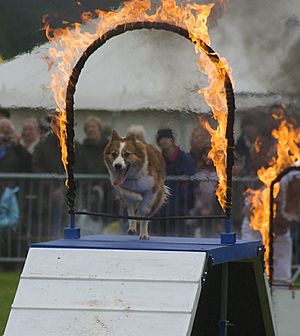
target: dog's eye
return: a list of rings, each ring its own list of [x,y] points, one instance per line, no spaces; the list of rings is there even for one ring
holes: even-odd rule
[[[116,158],[117,157],[117,153],[116,152],[112,152],[111,154],[113,158]]]
[[[131,155],[130,154],[129,152],[124,152],[124,154],[123,154],[125,158],[127,158]]]

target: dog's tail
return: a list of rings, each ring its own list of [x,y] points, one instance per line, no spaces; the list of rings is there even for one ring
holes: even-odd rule
[[[164,194],[163,201],[161,205],[165,204],[167,201],[169,196],[171,196],[171,189],[167,186],[165,185],[163,186],[164,190]]]
[[[164,185],[159,191],[156,197],[156,199],[152,207],[151,211],[150,216],[152,216],[166,203],[168,198],[171,194],[171,192],[170,188]]]
[[[162,195],[160,203],[158,208],[162,207],[163,205],[167,203],[168,197],[171,196],[171,190],[168,186],[164,185],[163,188],[163,195]]]

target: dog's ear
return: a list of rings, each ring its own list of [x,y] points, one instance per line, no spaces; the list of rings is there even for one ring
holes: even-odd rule
[[[127,134],[126,139],[128,141],[136,142],[136,135],[132,133],[128,133],[130,134]]]
[[[112,134],[111,141],[121,140],[121,138],[115,129],[114,131],[113,129]]]

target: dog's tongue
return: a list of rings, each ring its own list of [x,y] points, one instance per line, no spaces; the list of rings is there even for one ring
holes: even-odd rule
[[[113,184],[115,185],[119,185],[123,184],[124,180],[125,171],[118,171],[120,172],[116,172],[113,180]]]

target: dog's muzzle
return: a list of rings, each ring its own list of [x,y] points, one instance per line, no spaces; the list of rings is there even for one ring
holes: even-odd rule
[[[113,179],[112,181],[114,186],[122,185],[125,181],[128,171],[130,167],[130,165],[123,167],[122,164],[118,163],[113,166],[115,171],[113,175]]]

